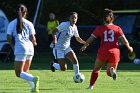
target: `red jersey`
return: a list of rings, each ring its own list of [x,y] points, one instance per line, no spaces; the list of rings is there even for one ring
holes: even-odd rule
[[[120,27],[113,24],[109,24],[111,25],[106,25],[97,27],[93,32],[92,35],[93,36],[96,38],[100,37],[101,39],[101,43],[100,47],[98,51],[98,55],[102,55],[103,57],[101,58],[111,55],[112,57],[112,53],[115,57],[116,56],[118,55],[117,60],[119,60],[118,57],[120,56],[120,52],[118,42],[118,38],[123,35],[123,32],[121,28]],[[106,61],[108,61],[107,59]]]

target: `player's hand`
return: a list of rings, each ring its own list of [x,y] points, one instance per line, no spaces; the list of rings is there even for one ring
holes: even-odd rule
[[[80,50],[80,51],[84,51],[87,47],[84,45]]]
[[[86,44],[85,40],[83,43],[84,44]]]
[[[131,54],[133,52],[133,48],[131,47],[128,48],[128,49]]]
[[[33,45],[36,46],[37,46],[37,42],[34,42]]]

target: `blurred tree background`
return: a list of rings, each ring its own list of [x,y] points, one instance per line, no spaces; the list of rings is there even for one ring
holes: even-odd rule
[[[79,19],[77,24],[82,25],[97,25],[101,23],[101,17],[100,19],[101,13],[101,11],[105,8],[109,8],[115,10],[133,9],[140,9],[140,5],[139,0],[41,0],[41,4],[39,12],[37,19],[37,23],[39,24],[43,24],[44,25],[48,19],[48,16],[49,12],[53,12],[56,13],[57,17],[60,21],[60,22],[66,20],[69,13],[69,12],[74,11],[78,12],[79,14]],[[0,9],[1,9],[5,12],[7,16],[10,21],[16,17],[15,13],[15,9],[17,5],[17,4],[22,3],[26,5],[28,9],[28,19],[32,21],[34,17],[37,4],[38,0],[0,0]]]

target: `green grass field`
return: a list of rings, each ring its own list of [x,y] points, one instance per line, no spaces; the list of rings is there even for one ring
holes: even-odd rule
[[[106,66],[105,65],[99,76],[99,77],[93,90],[90,90],[86,89],[89,83],[90,76],[94,63],[94,58],[93,58],[86,56],[78,57],[80,65],[80,72],[84,74],[86,78],[84,83],[74,83],[73,81],[73,77],[74,73],[72,69],[72,65],[68,60],[68,70],[64,72],[58,71],[57,71],[54,73],[50,71],[50,65],[49,61],[52,59],[46,55],[42,56],[35,56],[35,57],[32,64],[30,72],[34,75],[38,75],[40,78],[40,93],[140,93],[140,64],[138,65],[134,64],[130,62],[130,63],[121,62],[119,65],[118,70],[118,79],[115,81],[111,78],[107,76],[105,70]],[[16,77],[13,68],[13,63],[0,63],[0,93],[30,93],[30,88],[28,84],[25,80],[20,79]]]

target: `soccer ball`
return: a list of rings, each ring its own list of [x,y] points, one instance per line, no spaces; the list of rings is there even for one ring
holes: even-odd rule
[[[133,62],[135,64],[140,64],[140,59],[139,58],[135,58]]]
[[[85,78],[84,74],[80,73],[76,74],[75,74],[73,78],[74,82],[76,83],[80,83],[84,82]]]

